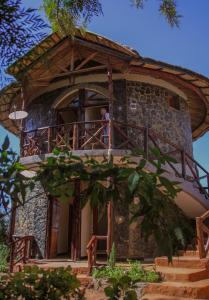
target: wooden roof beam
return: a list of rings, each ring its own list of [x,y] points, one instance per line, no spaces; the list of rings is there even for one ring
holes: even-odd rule
[[[77,66],[75,70],[79,70],[91,60],[97,55],[97,52],[94,52],[92,53],[87,57]]]
[[[95,50],[102,52],[108,55],[108,56],[111,55],[118,58],[124,60],[129,61],[133,58],[127,54],[122,53],[116,50],[111,49],[106,46],[102,46],[98,44],[90,42],[87,41],[76,37],[75,36],[74,40],[76,43],[82,46]]]
[[[41,81],[52,80],[52,79],[64,77],[74,75],[78,75],[84,73],[92,72],[100,70],[107,69],[107,66],[106,65],[102,65],[100,66],[92,67],[79,70],[70,71],[68,72],[62,73],[52,76],[45,77],[37,79],[36,81]]]

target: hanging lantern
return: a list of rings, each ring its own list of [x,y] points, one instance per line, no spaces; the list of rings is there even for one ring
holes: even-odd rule
[[[28,115],[28,114],[24,109],[24,99],[23,88],[21,88],[21,93],[22,107],[21,109],[17,109],[17,105],[15,103],[13,106],[12,111],[9,115],[9,119],[16,121],[25,119]]]

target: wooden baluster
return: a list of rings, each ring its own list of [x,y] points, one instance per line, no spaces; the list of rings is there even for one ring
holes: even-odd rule
[[[78,125],[76,122],[73,126],[73,150],[77,150],[79,145],[78,140]]]
[[[24,248],[23,253],[23,263],[25,264],[26,263],[27,251],[27,240],[28,242],[27,238],[24,238],[23,241]]]
[[[185,180],[186,176],[186,163],[185,156],[185,152],[183,149],[181,152],[181,156],[182,170],[182,176]]]
[[[10,261],[9,266],[9,270],[12,274],[14,267],[14,251],[15,245],[13,242],[10,247]]]
[[[204,242],[204,238],[202,228],[202,221],[201,217],[197,217],[196,220],[196,226],[197,236],[197,240],[199,255],[200,258],[205,258],[205,253]]]
[[[146,127],[144,129],[144,150],[145,158],[148,159],[148,145],[149,133],[149,129],[150,128]]]
[[[20,144],[20,150],[21,156],[24,156],[24,143],[25,135],[24,131],[21,131]]]
[[[52,131],[50,126],[48,129],[48,142],[47,140],[48,144],[48,153],[51,153],[52,149],[51,150],[51,145]]]
[[[113,149],[114,145],[113,147],[113,122],[110,118],[109,122],[109,126],[108,139],[108,149]],[[107,125],[108,127],[108,122]]]
[[[112,203],[111,200],[108,204],[107,210],[108,226],[107,231],[108,229],[107,236],[107,255],[109,255],[111,250],[113,238],[112,235],[112,212],[113,210]]]

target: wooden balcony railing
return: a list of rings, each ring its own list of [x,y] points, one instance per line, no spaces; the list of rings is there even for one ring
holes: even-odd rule
[[[86,250],[87,248],[88,264],[88,274],[91,274],[93,267],[97,265],[97,261],[96,263],[97,257],[97,249],[98,241],[102,240],[107,242],[107,236],[105,236],[93,235],[88,244]],[[107,250],[107,246],[106,244],[106,248]]]
[[[63,149],[68,149],[69,151],[76,150],[101,149],[118,149],[131,150],[139,148],[143,149],[146,156],[148,158],[150,147],[158,148],[161,154],[170,156],[176,158],[177,164],[170,162],[169,167],[175,175],[193,183],[208,199],[209,197],[209,172],[196,161],[192,156],[179,146],[169,141],[153,130],[146,127],[142,127],[123,123],[116,121],[107,121],[100,120],[96,121],[79,122],[41,128],[35,130],[22,132],[21,141],[21,156],[29,156],[50,153],[56,147]]]
[[[32,254],[32,245],[34,241],[34,236],[29,235],[27,236],[13,236],[13,240],[10,245],[10,267],[9,265],[10,272],[13,272],[17,264],[21,263],[22,264],[26,264],[29,259],[31,258]]]
[[[208,254],[209,250],[209,211],[206,211],[201,217],[197,217],[196,220],[196,225],[197,243],[197,249],[199,253],[199,257],[202,258],[206,258]]]

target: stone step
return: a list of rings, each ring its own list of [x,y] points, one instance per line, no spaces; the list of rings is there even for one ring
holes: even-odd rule
[[[144,292],[144,294],[152,294],[156,295],[157,294],[165,296],[176,297],[191,299],[209,299],[209,279],[199,280],[201,281],[191,282],[168,282],[156,283],[152,283],[145,287]]]
[[[199,259],[198,257],[192,256],[182,256],[180,257],[173,257],[172,262],[169,262],[167,257],[157,257],[155,260],[155,264],[156,266],[167,267],[184,268],[199,269],[209,269],[209,258]]]
[[[77,276],[76,276],[78,280],[79,280],[82,287],[86,287],[90,285],[92,281],[92,277],[84,274],[77,274]]]
[[[141,300],[183,300],[190,299],[188,300],[193,300],[195,299],[187,298],[177,297],[173,296],[175,297],[170,296],[166,296],[158,294],[145,294],[142,298]],[[206,300],[204,299],[198,299],[201,300]]]
[[[180,250],[179,252],[178,250],[178,255],[181,256],[193,256],[198,257],[199,255],[199,251],[197,250],[189,250],[183,251],[185,250]]]
[[[166,281],[182,281],[180,282],[188,281],[192,282],[201,280],[209,278],[209,270],[205,269],[198,269],[184,268],[164,267],[159,267],[159,266],[155,268],[157,272],[161,273],[162,279]]]

